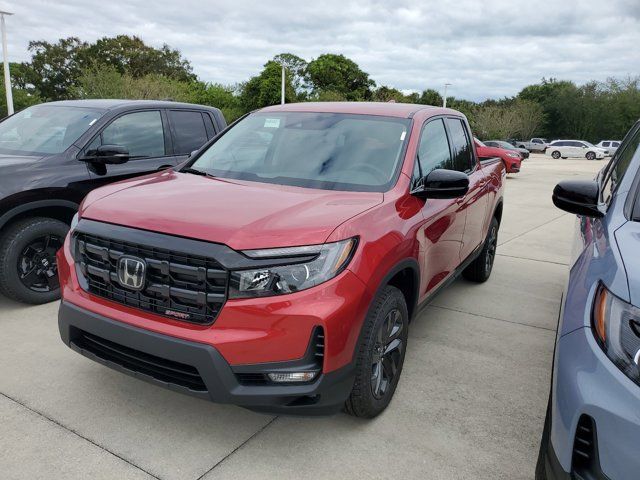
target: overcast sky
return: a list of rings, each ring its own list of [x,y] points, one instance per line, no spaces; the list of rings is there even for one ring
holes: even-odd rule
[[[403,1],[295,0],[230,1],[196,0],[81,0],[0,0],[0,9],[16,13],[7,19],[9,57],[11,61],[29,60],[27,45],[30,40],[54,41],[62,37],[75,36],[87,41],[122,33],[139,36],[154,47],[166,43],[182,52],[202,80],[230,84],[242,81],[257,73],[268,59],[281,52],[290,52],[310,60],[322,53],[341,53],[354,60],[380,85],[389,85],[405,91],[432,88],[440,90],[445,82],[452,83],[449,92],[456,97],[477,100],[514,95],[524,86],[550,76],[579,82],[640,74],[640,0],[463,0],[451,1],[407,0]]]

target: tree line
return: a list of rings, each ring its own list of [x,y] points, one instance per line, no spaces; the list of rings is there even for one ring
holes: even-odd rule
[[[216,106],[221,109],[229,122],[249,111],[281,102],[281,65],[286,65],[285,98],[287,102],[324,101],[392,101],[440,106],[443,100],[439,92],[431,88],[407,94],[391,86],[379,85],[352,60],[343,55],[327,53],[309,61],[290,53],[283,53],[266,62],[261,71],[244,82],[232,85],[204,82],[195,75],[191,63],[176,50],[164,44],[161,48],[150,47],[137,36],[117,35],[88,43],[74,37],[61,39],[56,42],[32,41],[28,47],[31,57],[30,61],[10,64],[15,110],[42,102],[69,99],[102,98],[164,99]],[[640,116],[640,77],[611,78],[604,82],[591,81],[579,86],[573,82],[551,78],[525,87],[515,96],[477,102],[451,97],[446,98],[448,106],[461,111],[467,116],[476,135],[483,139],[528,138],[539,136],[550,138],[575,138],[596,141],[603,139],[620,139]],[[0,96],[0,114],[6,115],[6,101],[3,90]]]

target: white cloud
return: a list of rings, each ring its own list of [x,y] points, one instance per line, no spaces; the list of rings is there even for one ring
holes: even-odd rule
[[[449,91],[457,97],[479,100],[516,94],[525,85],[537,82],[544,76],[581,81],[640,74],[640,3],[636,0],[569,0],[564,2],[520,0],[394,1],[371,0],[367,2],[346,0],[325,0],[321,2],[236,0],[232,2],[185,0],[124,1],[70,0],[63,2],[24,0],[5,2],[1,7],[17,14],[7,19],[10,60],[18,61],[28,60],[28,40],[56,40],[61,37],[76,36],[88,41],[122,33],[138,35],[155,47],[165,43],[180,50],[193,64],[195,72],[201,79],[228,84],[242,81],[258,72],[268,59],[281,52],[291,52],[309,60],[325,52],[342,53],[356,61],[377,82],[405,90],[439,89],[446,81],[454,84]]]

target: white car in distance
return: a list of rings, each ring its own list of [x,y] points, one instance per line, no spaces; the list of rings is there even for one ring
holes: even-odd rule
[[[617,150],[621,143],[621,141],[617,140],[603,140],[596,144],[597,147],[607,150],[608,154],[608,156],[613,156]]]
[[[589,160],[603,159],[607,154],[607,150],[602,148],[597,147],[588,142],[580,140],[555,140],[549,144],[546,153],[555,159],[572,157],[573,158],[585,158]]]

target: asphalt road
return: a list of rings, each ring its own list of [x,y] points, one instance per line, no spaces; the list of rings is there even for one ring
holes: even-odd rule
[[[237,407],[217,405],[171,392],[128,377],[81,357],[61,343],[57,329],[57,304],[29,307],[0,299],[0,479],[178,479],[327,478],[532,479],[548,394],[552,351],[560,302],[570,257],[574,218],[554,208],[549,197],[556,182],[567,177],[590,178],[605,162],[578,160],[555,160],[535,154],[523,164],[523,172],[507,178],[507,194],[496,263],[492,278],[482,286],[459,280],[430,304],[412,324],[403,375],[393,401],[384,414],[369,422],[343,415],[319,418],[277,417],[253,413]]]

